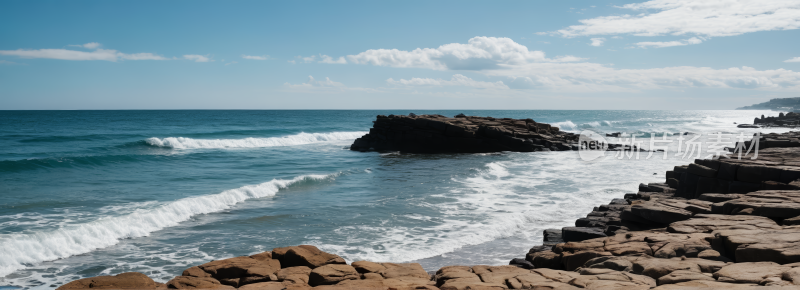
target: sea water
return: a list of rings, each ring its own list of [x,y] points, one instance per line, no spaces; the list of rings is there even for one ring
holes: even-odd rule
[[[0,111],[0,285],[35,289],[53,288],[75,279],[133,271],[141,272],[164,283],[186,268],[213,260],[262,252],[276,247],[310,244],[343,257],[348,261],[418,262],[427,270],[455,264],[506,265],[511,258],[523,257],[529,248],[541,243],[543,229],[568,226],[598,205],[636,191],[639,183],[664,182],[664,171],[694,161],[674,154],[677,146],[671,146],[669,158],[607,158],[587,163],[574,151],[555,152],[468,154],[407,154],[395,152],[357,152],[348,150],[350,144],[369,130],[376,115],[415,114],[467,115],[534,119],[576,133],[589,129],[600,133],[625,132],[647,137],[683,132],[701,135],[717,132],[753,134],[757,129],[738,129],[734,123],[750,123],[758,115],[776,116],[769,111],[513,111],[281,111]],[[784,132],[788,129],[773,129],[761,132]]]

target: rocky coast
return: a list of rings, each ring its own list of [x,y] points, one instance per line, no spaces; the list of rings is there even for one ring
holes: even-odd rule
[[[545,230],[542,245],[533,247],[525,256],[502,266],[458,265],[443,267],[434,272],[426,272],[419,264],[355,261],[349,264],[342,258],[309,245],[278,248],[258,254],[214,261],[188,268],[180,275],[163,284],[155,282],[144,274],[135,272],[81,279],[63,285],[59,289],[424,289],[764,289],[772,288],[800,289],[800,131],[783,134],[767,134],[741,145],[748,146],[757,141],[759,146],[757,159],[753,153],[714,160],[699,159],[686,166],[678,166],[666,173],[664,183],[639,184],[639,190],[597,207],[584,218],[576,220],[574,227]],[[397,150],[411,152],[472,152],[573,150],[578,136],[535,121],[458,116],[454,118],[439,116],[380,116],[369,134],[357,140],[350,149],[360,151]],[[467,145],[448,150],[448,146],[472,138]]]

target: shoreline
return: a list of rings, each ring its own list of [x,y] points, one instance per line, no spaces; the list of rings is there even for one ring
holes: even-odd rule
[[[127,273],[76,280],[64,285],[58,289],[120,288],[227,289],[390,289],[523,289],[541,287],[564,289],[596,288],[677,289],[683,287],[787,286],[800,284],[800,270],[795,276],[792,256],[778,254],[767,260],[740,255],[738,248],[729,249],[731,241],[756,231],[763,235],[800,234],[800,229],[794,230],[792,217],[770,216],[775,203],[763,202],[763,198],[793,199],[792,190],[800,190],[800,185],[792,182],[800,177],[800,157],[796,165],[789,156],[800,155],[800,151],[784,145],[797,143],[798,132],[762,135],[766,149],[757,161],[727,162],[712,160],[697,160],[688,166],[678,166],[667,172],[665,183],[640,184],[638,193],[632,193],[596,208],[584,218],[577,219],[573,227],[544,231],[543,245],[531,248],[525,259],[513,259],[508,266],[444,266],[434,273],[427,273],[417,263],[378,263],[359,261],[347,265],[341,257],[321,251],[312,245],[280,248],[254,255],[214,261],[190,268],[165,284],[157,283],[143,275]],[[800,216],[800,200],[796,208],[791,208],[788,215]],[[753,268],[764,269],[765,273],[753,273]],[[756,275],[763,278],[755,282]]]

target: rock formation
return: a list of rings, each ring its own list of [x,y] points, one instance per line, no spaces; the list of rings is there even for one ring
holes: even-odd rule
[[[790,112],[786,114],[780,113],[778,117],[764,117],[763,115],[759,118],[754,119],[753,125],[745,124],[741,124],[736,127],[743,128],[749,128],[772,127],[786,127],[793,128],[800,127],[800,114],[794,112]]]
[[[548,124],[535,122],[531,119],[519,119],[465,116],[461,114],[451,118],[439,115],[412,115],[408,116],[400,115],[378,115],[370,132],[354,142],[350,148],[355,151],[399,151],[413,153],[479,153],[509,151],[521,152],[577,150],[578,135],[562,131]]]

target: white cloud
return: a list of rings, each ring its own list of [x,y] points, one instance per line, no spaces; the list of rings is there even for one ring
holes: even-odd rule
[[[226,66],[233,64],[239,63],[236,61],[232,61],[228,63],[223,64]]]
[[[679,35],[690,34],[709,37],[733,36],[751,32],[778,30],[788,30],[800,28],[800,1],[794,0],[705,0],[701,1],[693,0],[654,0],[646,2],[622,5],[620,8],[643,12],[636,15],[606,16],[589,19],[580,20],[581,24],[572,26],[555,32],[566,37],[600,35],[631,34],[639,36]]]
[[[662,42],[639,42],[635,44],[641,48],[646,48],[651,47],[658,48],[678,46],[682,46],[702,43],[702,40],[696,37],[691,37],[693,38],[676,41]]]
[[[319,62],[321,63],[338,64],[346,64],[347,62],[344,57],[339,57],[338,59],[334,59],[331,57],[327,55],[320,55],[321,59]]]
[[[787,63],[796,62],[800,62],[800,57],[794,57],[794,58],[783,61]]]
[[[96,42],[91,42],[89,43],[78,45],[69,45],[67,46],[76,47],[80,47],[90,49],[95,49],[101,46],[102,45]]]
[[[269,56],[268,55],[258,56],[242,55],[243,60],[244,59],[257,60],[268,60],[269,58]]]
[[[602,46],[604,42],[607,39],[603,38],[591,38],[591,42],[590,45],[593,46],[597,47]]]
[[[714,69],[706,67],[693,67],[689,66],[643,69],[616,69],[599,64],[591,63],[538,63],[511,67],[507,69],[486,71],[487,75],[508,77],[515,80],[506,84],[513,88],[527,88],[550,89],[561,91],[633,91],[661,89],[710,88],[775,90],[782,91],[800,91],[800,73],[785,69],[767,70],[760,71],[750,67],[722,69]]]
[[[287,82],[283,85],[295,88],[342,88],[346,87],[342,83],[333,81],[328,77],[321,81],[316,79],[312,76],[308,76],[309,80],[305,83],[297,84],[291,84]]]
[[[489,76],[507,77],[503,85],[516,89],[543,89],[561,92],[572,91],[634,91],[664,89],[706,88],[751,89],[775,91],[800,91],[800,73],[785,69],[765,70],[758,70],[748,67],[721,69],[687,66],[644,69],[617,69],[609,65],[584,62],[575,63],[583,59],[570,56],[546,59],[541,51],[531,52],[524,46],[513,42],[507,43],[504,39],[490,38],[505,44],[485,47],[469,44],[444,45],[436,49],[417,49],[413,51],[402,51],[394,49],[371,50],[348,58],[353,63],[361,63],[382,66],[427,68],[434,70],[455,70],[464,68],[453,64],[456,60],[466,63],[474,60],[485,61],[484,65],[473,65],[472,69]],[[450,85],[459,80],[455,78],[449,81],[417,78],[409,80],[392,80],[387,82],[394,84],[411,85]]]
[[[552,62],[575,61],[580,59],[571,55],[553,59],[547,59],[543,51],[529,51],[526,46],[519,44],[508,38],[484,37],[474,37],[466,44],[456,43],[446,44],[436,48],[418,48],[412,51],[405,51],[394,49],[373,49],[354,55],[348,55],[346,59],[355,64],[368,64],[382,66],[416,68],[424,68],[438,70],[456,69],[461,70],[480,70],[496,68],[502,65],[517,65],[535,62]]]
[[[183,58],[188,60],[192,60],[196,62],[209,62],[213,61],[210,57],[201,55],[183,55]]]
[[[451,80],[436,79],[428,78],[413,78],[409,80],[404,79],[396,80],[391,78],[387,79],[387,83],[392,85],[413,86],[434,86],[438,87],[447,86],[460,86],[487,89],[508,89],[510,88],[501,81],[491,82],[477,81],[460,74],[457,74],[452,76]]]
[[[302,57],[298,56],[298,58],[300,58],[304,61],[302,62],[308,63],[313,62],[316,58],[316,56],[314,55],[307,57]]]
[[[296,61],[294,60],[288,60],[287,62],[292,64],[296,64]]]
[[[127,54],[119,52],[115,50],[105,49],[98,49],[91,52],[62,49],[44,49],[30,50],[18,49],[16,50],[0,50],[0,55],[6,55],[17,56],[23,58],[40,58],[81,61],[84,60],[100,60],[116,62],[118,60],[167,60],[167,58],[151,53],[141,53]]]

